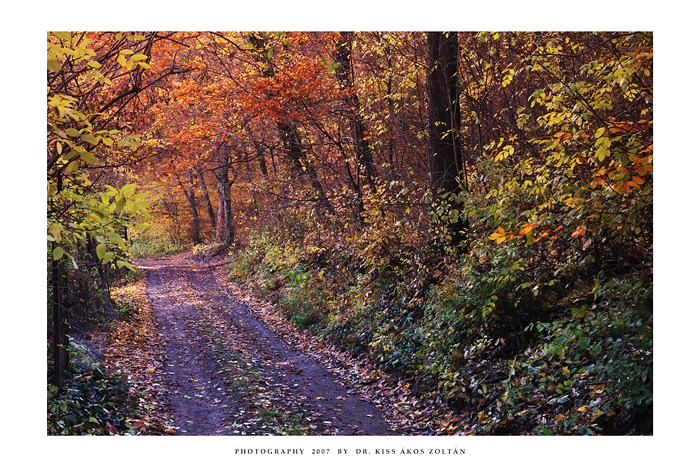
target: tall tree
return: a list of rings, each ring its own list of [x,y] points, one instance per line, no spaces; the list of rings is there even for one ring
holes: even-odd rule
[[[184,194],[189,204],[192,218],[192,235],[191,237],[194,244],[198,244],[202,242],[200,224],[196,198],[194,180],[192,174],[188,173],[188,182],[187,187],[179,177],[178,179],[178,183]]]
[[[218,233],[220,238],[226,246],[231,245],[234,240],[234,228],[232,220],[231,197],[231,186],[232,182],[229,177],[231,162],[231,147],[225,142],[218,145],[215,150],[215,156],[217,165],[214,172],[217,182],[217,186],[219,194],[219,205],[218,216],[219,220],[218,227]]]
[[[426,88],[430,166],[430,185],[435,196],[444,193],[457,194],[462,188],[466,189],[466,177],[463,177],[463,163],[460,136],[459,73],[459,47],[457,34],[453,32],[446,33],[431,32],[427,34],[427,62]],[[467,221],[461,217],[451,219],[452,223],[449,227],[442,223],[442,227],[447,227],[446,241],[452,246],[463,245],[467,227]],[[447,202],[452,211],[459,206],[451,197]]]
[[[349,32],[341,32],[340,37],[336,42],[336,49],[335,53],[337,63],[336,74],[341,90],[346,93],[347,118],[350,122],[352,140],[357,159],[358,175],[358,186],[363,186],[362,178],[372,192],[376,191],[374,184],[376,172],[372,159],[372,155],[369,143],[369,136],[367,128],[360,114],[360,101],[357,93],[353,90],[354,80],[352,65],[352,52],[353,34]]]
[[[460,112],[458,87],[459,55],[459,46],[456,33],[427,32],[427,62],[426,89],[430,159],[431,186],[434,192],[445,191],[455,193],[459,190],[463,165],[460,137]]]
[[[211,201],[211,199],[201,163],[197,162],[196,170],[202,192],[202,197],[205,203],[205,205],[210,220],[211,228],[214,229],[216,228],[216,218]]]
[[[333,212],[333,208],[327,196],[314,165],[309,161],[298,129],[295,124],[288,116],[278,114],[275,118],[275,124],[292,169],[297,179],[308,180],[318,197],[318,205],[324,212]],[[275,79],[275,70],[270,59],[272,49],[268,48],[265,37],[258,33],[251,33],[248,37],[251,45],[254,58],[261,65],[261,77],[271,79]]]

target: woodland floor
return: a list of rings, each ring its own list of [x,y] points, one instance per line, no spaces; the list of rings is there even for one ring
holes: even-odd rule
[[[310,352],[308,342],[283,326],[272,326],[274,331],[252,311],[257,306],[226,280],[223,270],[224,263],[207,263],[182,256],[163,259],[148,259],[136,263],[145,273],[148,293],[165,357],[156,371],[172,421],[171,433],[179,435],[251,435],[274,434],[342,435],[393,435],[411,432],[405,421],[388,421],[381,409],[382,401],[363,389],[375,382],[370,373],[360,369],[363,381],[353,380],[350,369],[327,352]]]

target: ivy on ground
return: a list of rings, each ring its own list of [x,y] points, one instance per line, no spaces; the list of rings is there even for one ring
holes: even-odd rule
[[[137,276],[113,289],[112,295],[119,320],[106,324],[105,328],[92,333],[91,341],[104,355],[104,360],[97,359],[95,351],[75,342],[71,343],[71,375],[62,391],[58,392],[53,384],[52,362],[48,367],[47,402],[47,435],[147,435],[168,434],[171,427],[170,416],[165,407],[164,387],[160,383],[155,371],[164,358],[158,339],[153,315],[146,293],[144,278]]]

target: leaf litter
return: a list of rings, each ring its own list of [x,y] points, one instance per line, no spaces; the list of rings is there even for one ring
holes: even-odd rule
[[[243,435],[381,435],[394,434],[381,411],[366,397],[353,396],[337,375],[305,353],[285,342],[269,329],[237,298],[240,294],[228,287],[219,268],[180,259],[176,260],[149,260],[138,263],[145,271],[156,322],[160,328],[161,346],[166,354],[164,372],[159,369],[153,372],[161,376],[162,385],[168,388],[167,397],[175,434],[212,435],[220,434]]]
[[[227,280],[223,262],[210,264],[187,259],[181,256],[169,259],[144,260],[137,263],[146,273],[144,278],[112,293],[138,301],[142,309],[137,319],[119,324],[102,338],[107,340],[105,365],[133,384],[142,412],[141,419],[130,421],[140,434],[223,435],[448,435],[470,434],[466,415],[453,411],[435,397],[419,392],[410,378],[397,374],[388,374],[372,365],[366,358],[337,348],[321,337],[297,328],[270,303],[256,298],[241,286]]]

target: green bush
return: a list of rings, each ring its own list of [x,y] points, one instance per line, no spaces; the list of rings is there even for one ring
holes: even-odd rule
[[[53,364],[49,363],[47,394],[47,435],[107,435],[115,431],[124,434],[134,432],[128,421],[131,418],[138,419],[138,405],[129,394],[131,385],[126,381],[105,373],[97,366],[88,361],[82,352],[71,351],[71,373],[60,393],[53,384]]]
[[[129,251],[131,257],[138,259],[170,255],[179,253],[188,249],[189,245],[177,244],[159,239],[155,239],[151,240],[135,240],[132,244]]]

